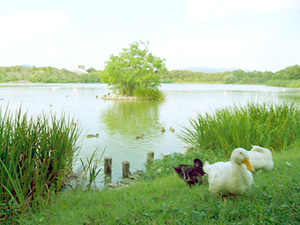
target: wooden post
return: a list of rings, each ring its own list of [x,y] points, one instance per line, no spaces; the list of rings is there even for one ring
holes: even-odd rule
[[[147,163],[149,164],[153,162],[154,156],[154,152],[152,151],[148,151],[147,154]]]
[[[110,157],[105,157],[104,160],[104,171],[105,175],[107,175],[111,176],[112,168],[112,158]]]
[[[130,172],[130,163],[127,161],[123,161],[122,164],[123,178],[128,178],[131,173]]]
[[[105,175],[104,178],[104,184],[107,185],[112,183],[112,179],[111,175]]]

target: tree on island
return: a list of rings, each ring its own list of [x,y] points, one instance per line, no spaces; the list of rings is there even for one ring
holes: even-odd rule
[[[163,98],[162,92],[158,88],[160,85],[160,73],[163,73],[167,71],[165,64],[165,60],[153,55],[149,52],[148,48],[149,42],[145,43],[141,41],[137,42],[133,42],[129,48],[124,48],[122,52],[117,56],[111,55],[109,60],[105,62],[106,64],[104,72],[101,78],[103,82],[107,82],[111,89],[116,93],[121,95],[132,96],[136,96],[144,99],[159,100]]]

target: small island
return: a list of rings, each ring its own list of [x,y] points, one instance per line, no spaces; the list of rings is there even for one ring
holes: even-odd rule
[[[129,48],[125,48],[117,55],[112,55],[106,63],[105,69],[102,75],[101,79],[109,85],[113,93],[119,93],[116,95],[107,95],[101,99],[110,100],[160,100],[164,99],[163,93],[159,89],[161,78],[160,74],[165,73],[167,70],[165,63],[165,59],[161,59],[149,52],[148,47],[149,43],[145,43],[140,41],[131,44]]]

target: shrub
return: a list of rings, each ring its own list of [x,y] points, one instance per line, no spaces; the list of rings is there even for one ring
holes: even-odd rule
[[[134,91],[134,96],[136,96],[146,100],[163,100],[164,98],[163,92],[158,89],[159,88],[153,89],[149,88],[145,89],[141,88],[139,88]]]

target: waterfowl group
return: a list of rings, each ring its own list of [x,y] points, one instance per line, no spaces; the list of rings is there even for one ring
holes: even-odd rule
[[[250,151],[242,148],[237,148],[233,150],[229,161],[225,162],[217,162],[213,164],[206,162],[202,166],[202,162],[199,158],[194,160],[194,165],[180,165],[174,168],[180,178],[184,180],[190,186],[196,183],[202,183],[202,176],[206,173],[208,177],[209,191],[215,194],[224,196],[233,195],[238,195],[243,194],[248,191],[254,182],[253,179],[252,172],[259,170],[263,170],[267,171],[272,169],[274,166],[272,153],[269,149],[258,146],[254,146]]]
[[[189,186],[194,185],[197,183],[201,184],[202,182],[202,177],[205,173],[203,170],[203,164],[201,160],[197,158],[195,159],[194,160],[194,165],[184,165],[182,164],[177,167],[174,168],[175,172],[176,171],[180,178],[184,180]]]
[[[165,127],[162,127],[160,131],[162,132],[160,133],[165,133],[166,131]],[[171,127],[169,129],[173,134],[175,131],[175,129]]]

